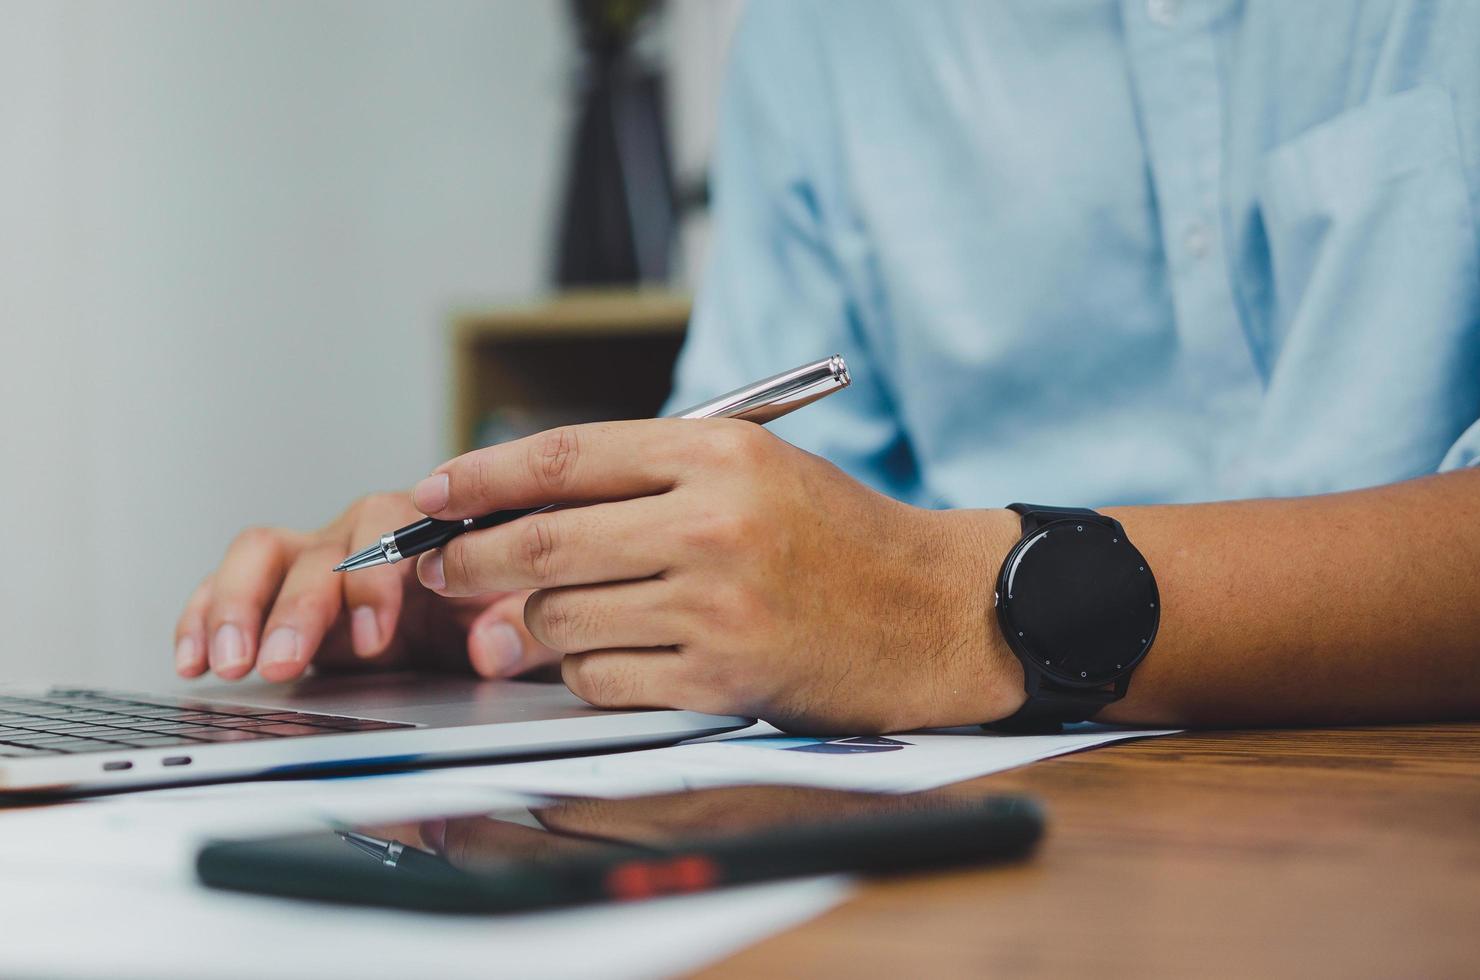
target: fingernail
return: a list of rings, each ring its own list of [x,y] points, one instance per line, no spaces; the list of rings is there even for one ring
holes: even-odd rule
[[[418,830],[423,843],[430,847],[434,853],[441,854],[445,851],[445,842],[447,826],[446,820],[439,819],[423,821]]]
[[[178,641],[175,652],[175,662],[177,670],[191,670],[196,666],[198,655],[198,647],[196,639],[192,634],[183,637]]]
[[[227,623],[219,627],[211,644],[209,656],[212,668],[218,670],[231,668],[239,665],[247,659],[247,653],[242,632],[235,624]]]
[[[484,676],[497,677],[507,676],[517,670],[523,659],[523,644],[521,635],[511,624],[497,621],[480,629],[470,650],[470,656],[478,673]]]
[[[261,649],[258,662],[262,665],[295,662],[299,659],[298,633],[290,627],[280,627],[269,634]]]
[[[370,657],[379,652],[381,642],[379,626],[375,610],[367,605],[355,608],[351,617],[351,634],[354,651],[359,657]]]
[[[438,473],[425,478],[414,487],[412,494],[413,504],[425,514],[435,514],[447,506],[450,494],[448,474]]]
[[[419,578],[423,585],[432,590],[440,590],[446,587],[443,556],[440,551],[432,551],[418,564],[418,572]]]

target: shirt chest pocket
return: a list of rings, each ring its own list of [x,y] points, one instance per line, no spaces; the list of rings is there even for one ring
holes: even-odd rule
[[[1480,257],[1450,95],[1438,86],[1423,86],[1361,106],[1311,129],[1266,154],[1259,175],[1259,205],[1269,249],[1270,315],[1264,353],[1269,377],[1267,426],[1280,428],[1291,450],[1302,432],[1314,440],[1348,436],[1354,483],[1430,470],[1474,411],[1480,369]]]
[[[1434,282],[1447,272],[1474,271],[1475,231],[1461,161],[1450,96],[1438,86],[1424,86],[1363,105],[1317,126],[1269,152],[1264,159],[1260,183],[1260,205],[1270,249],[1277,306],[1287,327],[1319,276],[1338,267],[1347,278],[1359,271],[1375,272],[1407,253],[1427,267],[1438,256],[1452,256],[1452,262],[1411,284]],[[1393,282],[1393,269],[1380,278]]]

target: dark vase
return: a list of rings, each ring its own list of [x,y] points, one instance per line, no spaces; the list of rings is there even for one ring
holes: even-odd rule
[[[662,74],[656,67],[644,64],[634,50],[634,39],[658,13],[656,0],[573,0],[583,56],[578,88],[579,110],[571,144],[559,237],[557,279],[561,286],[661,283],[668,279],[676,222],[675,194],[665,116]]]

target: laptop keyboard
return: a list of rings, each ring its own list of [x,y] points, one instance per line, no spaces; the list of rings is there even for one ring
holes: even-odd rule
[[[410,728],[416,726],[403,723],[190,700],[152,697],[145,699],[90,690],[54,689],[38,697],[0,696],[0,758],[17,758],[256,740]]]

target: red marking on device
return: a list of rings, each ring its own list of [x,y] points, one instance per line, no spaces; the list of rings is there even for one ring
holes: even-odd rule
[[[718,867],[709,859],[698,855],[688,855],[668,861],[654,862],[633,861],[616,866],[607,873],[605,883],[607,892],[618,900],[634,900],[653,897],[659,895],[700,891],[713,886],[719,879]]]
[[[642,862],[628,862],[612,868],[607,874],[605,883],[608,893],[618,900],[633,900],[651,897],[655,892],[655,884],[652,879],[652,865]]]
[[[690,892],[704,890],[716,884],[719,877],[718,868],[710,858],[697,855],[691,855],[675,859],[668,867],[670,878],[670,890],[677,892]]]

